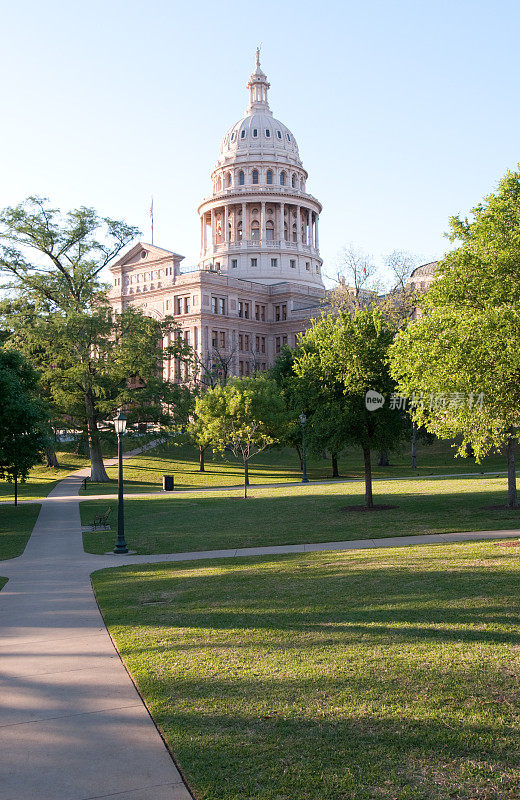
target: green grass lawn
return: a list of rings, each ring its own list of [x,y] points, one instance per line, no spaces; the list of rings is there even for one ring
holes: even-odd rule
[[[92,576],[95,590],[109,629],[155,720],[179,762],[198,800],[512,800],[520,796],[519,722],[520,635],[519,552],[487,542],[437,546],[160,565],[105,570]]]
[[[0,591],[6,583],[7,583],[8,579],[3,577],[0,577]]]
[[[520,528],[520,513],[506,509],[484,510],[484,506],[506,502],[506,478],[485,477],[476,479],[426,479],[418,481],[389,481],[376,484],[376,502],[399,506],[391,510],[362,513],[345,510],[346,506],[362,504],[364,487],[362,483],[313,485],[252,489],[248,501],[242,498],[239,490],[188,494],[154,498],[127,497],[125,501],[125,524],[127,540],[132,550],[147,554],[241,547],[334,541],[426,533],[439,533],[468,530]],[[80,503],[82,522],[86,525],[109,505],[113,508],[112,527],[116,525],[116,500],[85,500]],[[114,533],[84,533],[84,543],[87,553],[105,553],[113,544]]]
[[[26,482],[18,484],[18,494],[20,500],[32,499],[36,500],[47,496],[57,483],[73,471],[89,465],[89,460],[85,457],[66,451],[61,451],[57,453],[60,465],[58,469],[47,468],[42,464],[33,468]],[[14,484],[0,479],[0,501],[14,501]]]
[[[40,510],[40,504],[24,504],[16,507],[9,505],[0,505],[0,560],[10,559],[22,554],[28,541]]]
[[[176,486],[187,488],[237,485],[243,481],[243,467],[231,456],[224,458],[207,451],[205,472],[199,472],[198,455],[194,447],[167,445],[124,461],[125,492],[130,493],[157,491],[162,489],[162,475],[174,474]],[[450,443],[441,441],[429,446],[419,446],[417,475],[427,475],[505,470],[505,458],[500,455],[490,456],[479,465],[472,459],[455,458]],[[302,479],[296,450],[286,449],[265,451],[252,459],[250,466],[250,479],[252,483],[296,482]],[[383,478],[411,476],[412,472],[409,451],[407,447],[401,453],[391,455],[392,467],[377,467],[377,454],[374,454],[374,476]],[[363,477],[363,461],[361,451],[352,449],[346,451],[339,460],[340,472],[343,477]],[[330,459],[308,458],[308,473],[311,480],[330,479],[331,475]],[[115,493],[117,484],[117,467],[106,470],[111,478],[110,483],[88,485],[87,494]]]

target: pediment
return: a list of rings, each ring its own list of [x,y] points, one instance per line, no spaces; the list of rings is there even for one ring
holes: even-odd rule
[[[176,261],[181,261],[184,257],[172,251],[143,242],[137,242],[122,256],[121,256],[110,265],[111,269],[137,265],[155,261],[166,258],[172,258]]]

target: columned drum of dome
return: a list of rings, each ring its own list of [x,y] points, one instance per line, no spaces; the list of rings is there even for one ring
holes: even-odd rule
[[[323,289],[321,273],[322,261],[319,254],[319,218],[322,208],[318,200],[306,191],[308,175],[301,162],[296,141],[291,131],[273,116],[268,103],[269,82],[260,65],[258,49],[255,69],[248,82],[249,102],[245,117],[232,126],[222,140],[217,164],[211,176],[213,193],[198,208],[201,222],[201,269],[216,271],[230,276],[266,284],[272,284],[287,281]]]

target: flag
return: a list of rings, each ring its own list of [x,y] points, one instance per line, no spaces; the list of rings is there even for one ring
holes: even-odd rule
[[[153,198],[152,196],[150,209],[151,229],[151,243],[153,244],[154,227],[153,216]]]

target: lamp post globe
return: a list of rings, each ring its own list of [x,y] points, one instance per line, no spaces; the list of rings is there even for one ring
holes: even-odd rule
[[[113,552],[116,554],[124,554],[128,553],[128,548],[125,540],[124,527],[124,507],[123,484],[123,470],[122,447],[122,437],[126,430],[127,416],[120,412],[114,421],[114,426],[118,441],[118,523],[117,540]]]

